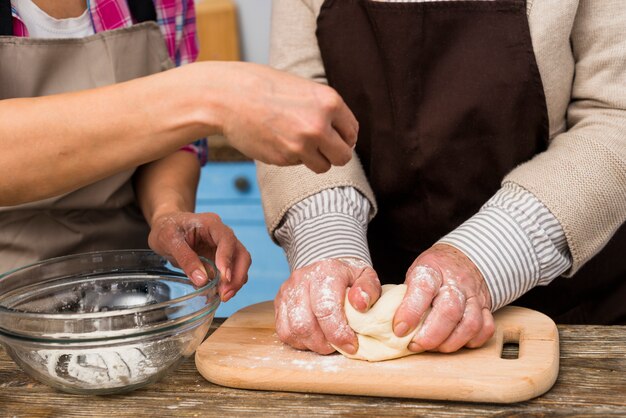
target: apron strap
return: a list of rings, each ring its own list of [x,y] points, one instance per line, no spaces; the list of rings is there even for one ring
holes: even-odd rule
[[[10,0],[0,0],[0,36],[13,36],[13,24],[12,17],[11,4]]]
[[[128,7],[136,23],[140,23],[148,21],[156,21],[156,12],[153,0],[127,0]]]

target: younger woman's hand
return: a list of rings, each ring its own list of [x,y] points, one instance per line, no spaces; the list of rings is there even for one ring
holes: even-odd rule
[[[224,90],[219,96],[222,111],[219,118],[222,131],[232,145],[247,156],[266,163],[281,166],[303,164],[316,173],[327,172],[332,165],[342,166],[348,163],[352,157],[352,150],[356,143],[359,126],[355,117],[338,93],[330,87],[264,66],[247,63],[225,63],[220,79],[220,89]]]
[[[206,269],[201,260],[200,256],[213,260],[221,274],[221,278],[218,288],[221,300],[225,302],[232,298],[236,293],[248,280],[248,270],[251,264],[250,254],[236,237],[231,229],[225,225],[217,215],[212,213],[203,213],[197,214],[185,212],[174,212],[158,216],[153,220],[152,227],[149,237],[149,245],[153,250],[167,258],[174,264],[180,267],[196,286],[202,286],[208,281],[210,273]]]

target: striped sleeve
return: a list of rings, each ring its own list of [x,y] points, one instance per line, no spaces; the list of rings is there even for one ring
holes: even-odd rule
[[[303,200],[291,208],[285,216],[282,225],[275,231],[275,237],[285,251],[289,264],[293,270],[309,265],[317,261],[328,258],[353,257],[361,259],[371,265],[371,260],[367,242],[367,229],[370,206],[369,200],[354,188],[350,187],[340,187],[322,191]]]
[[[487,283],[492,299],[492,312],[510,303],[534,287],[540,285],[546,285],[569,269],[573,264],[564,232],[560,224],[553,214],[531,193],[512,183],[506,183],[481,209],[477,214],[439,241],[456,247],[472,260],[480,270]]]

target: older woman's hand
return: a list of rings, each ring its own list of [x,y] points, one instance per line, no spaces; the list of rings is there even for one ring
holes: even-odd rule
[[[409,346],[410,350],[417,352],[432,350],[443,352],[452,352],[464,347],[481,347],[493,334],[495,329],[493,317],[490,311],[491,299],[485,282],[479,270],[465,255],[453,247],[442,244],[436,244],[418,257],[408,271],[406,276],[407,292],[394,317],[394,331],[396,335],[403,336],[415,329],[428,309],[432,308]]]
[[[356,259],[326,259],[295,271],[281,287],[275,299],[276,332],[280,340],[298,349],[307,349],[323,354],[329,354],[335,351],[331,344],[340,348],[344,351],[353,354],[358,348],[358,342],[354,331],[348,326],[344,311],[344,302],[347,288],[350,287],[348,298],[353,307],[360,311],[365,311],[380,297],[381,287],[376,272],[365,263]]]
[[[149,236],[149,245],[153,250],[167,258],[174,264],[180,267],[196,286],[205,285],[209,277],[205,267],[199,257],[202,256],[215,261],[216,266],[221,273],[221,278],[218,289],[222,302],[229,301],[248,280],[248,270],[251,264],[250,254],[235,236],[232,230],[222,223],[221,219],[216,214],[208,213],[197,214],[184,212],[175,212],[159,216],[152,223],[152,229]]]

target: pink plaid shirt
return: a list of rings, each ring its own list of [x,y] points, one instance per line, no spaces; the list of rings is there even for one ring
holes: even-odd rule
[[[169,53],[173,61],[178,65],[194,62],[198,54],[198,46],[196,36],[196,29],[194,0],[154,0],[158,23],[165,40]],[[95,33],[132,26],[133,22],[126,0],[88,0],[87,3]],[[28,37],[28,30],[13,8],[13,29],[15,36]]]
[[[170,56],[177,66],[193,62],[198,57],[198,45],[196,35],[196,26],[194,0],[154,0],[157,20],[167,46]],[[126,0],[86,0],[95,32],[99,32],[132,26],[133,20]],[[207,139],[203,139],[182,148],[197,155],[202,164],[206,164],[208,153]],[[13,32],[16,37],[29,37],[28,30],[13,7]]]

